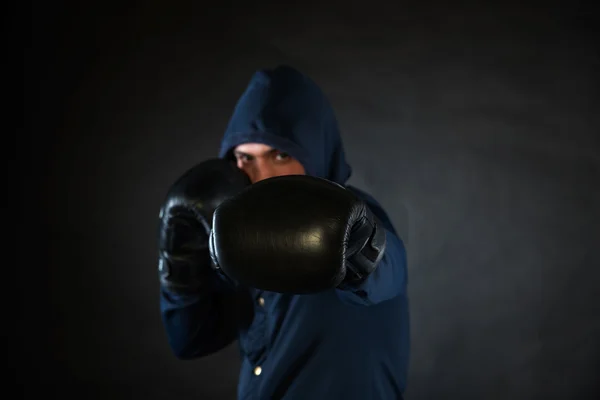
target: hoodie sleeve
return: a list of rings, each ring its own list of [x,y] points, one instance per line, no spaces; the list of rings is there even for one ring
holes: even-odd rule
[[[365,201],[370,209],[382,222],[386,231],[386,251],[376,270],[365,280],[357,285],[336,289],[337,293],[341,300],[349,304],[365,306],[374,305],[398,296],[406,296],[408,276],[406,251],[403,242],[396,232],[389,218],[383,209],[372,197],[361,191],[350,187],[352,191]]]
[[[191,295],[181,295],[173,293],[161,286],[160,291],[160,306],[161,314],[168,341],[175,356],[180,359],[194,359],[214,353],[224,348],[233,342],[237,337],[236,298],[236,292],[222,283],[215,275],[210,287],[199,293]]]

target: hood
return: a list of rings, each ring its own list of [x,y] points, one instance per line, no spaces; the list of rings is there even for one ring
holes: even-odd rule
[[[290,66],[283,65],[272,69],[263,69],[256,72],[252,77],[246,89],[236,104],[222,141],[219,156],[223,158],[232,158],[234,148],[241,144],[252,142],[266,144],[290,155],[302,164],[308,175],[319,177],[344,185],[351,175],[352,170],[346,161],[337,121],[333,108],[317,84],[308,77]]]

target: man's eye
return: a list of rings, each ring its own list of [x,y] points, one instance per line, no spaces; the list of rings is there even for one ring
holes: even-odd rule
[[[289,158],[290,156],[286,153],[280,152],[276,154],[276,159],[279,160],[285,160]]]
[[[243,162],[247,162],[251,161],[251,156],[242,154],[238,154],[237,157],[238,160]]]

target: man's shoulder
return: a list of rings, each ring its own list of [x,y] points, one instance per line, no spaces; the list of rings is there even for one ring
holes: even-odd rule
[[[351,185],[346,185],[345,187],[356,195],[363,200],[367,201],[372,202],[380,206],[378,201],[369,193],[364,190]]]
[[[373,195],[368,192],[364,190],[348,184],[345,188],[349,190],[362,200],[366,202],[370,207],[374,207],[378,209],[383,213],[386,214],[386,213],[383,207],[379,202]],[[387,214],[386,217],[387,219]]]

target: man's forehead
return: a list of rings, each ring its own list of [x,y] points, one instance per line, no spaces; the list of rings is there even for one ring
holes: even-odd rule
[[[259,154],[263,154],[271,152],[277,150],[271,146],[265,144],[259,143],[245,143],[239,145],[235,147],[234,152],[254,155]]]

